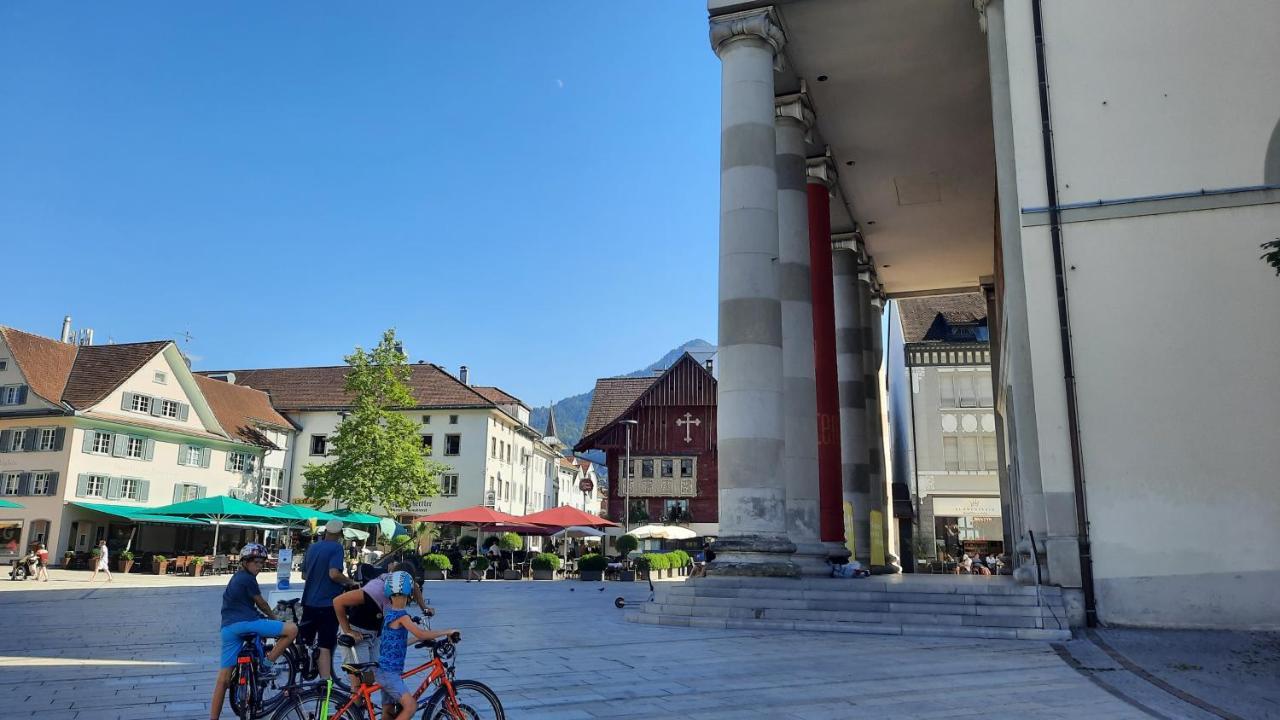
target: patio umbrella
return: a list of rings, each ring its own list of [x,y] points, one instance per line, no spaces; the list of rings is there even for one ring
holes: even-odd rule
[[[286,513],[276,509],[251,503],[224,495],[220,495],[190,500],[147,510],[150,514],[205,519],[215,525],[214,549],[216,553],[221,525],[224,521],[232,520],[292,522],[296,519]]]
[[[295,524],[304,524],[313,519],[319,522],[327,522],[334,519],[342,519],[335,515],[327,512],[302,505],[292,504],[275,506],[274,509],[295,519]]]
[[[600,538],[606,534],[602,531],[594,528],[583,526],[572,526],[568,527],[564,527],[552,534],[553,537],[574,538]],[[563,562],[567,565],[567,555],[568,543],[565,542],[562,547]]]
[[[22,509],[24,506],[18,503],[6,500],[0,499],[0,508]]]
[[[477,550],[479,552],[480,534],[483,527],[500,525],[504,524],[517,525],[525,524],[522,519],[486,506],[473,506],[467,508],[417,517],[415,521],[450,525],[467,526],[474,526],[477,530]]]
[[[563,505],[558,507],[538,512],[518,518],[520,523],[564,528],[577,526],[594,528],[617,527],[617,524],[598,516],[567,505]]]
[[[638,539],[656,539],[679,540],[697,537],[695,532],[682,526],[674,525],[648,524],[632,530],[628,533]]]
[[[346,523],[355,524],[379,526],[383,518],[376,516],[347,509],[333,510],[332,515]]]

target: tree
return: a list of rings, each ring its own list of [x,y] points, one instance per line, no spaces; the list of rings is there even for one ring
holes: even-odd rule
[[[1261,258],[1275,269],[1277,276],[1280,276],[1280,238],[1276,238],[1275,240],[1262,243],[1260,247],[1265,251]]]
[[[423,454],[417,423],[399,410],[412,407],[416,401],[408,386],[411,370],[396,338],[394,329],[388,329],[372,352],[357,346],[354,353],[344,358],[351,369],[345,377],[345,389],[353,398],[352,412],[343,419],[329,443],[331,462],[324,464],[310,464],[304,470],[306,494],[310,497],[331,500],[356,511],[367,512],[377,504],[385,508],[408,508],[412,503],[439,493],[438,477],[447,466],[428,460]]]

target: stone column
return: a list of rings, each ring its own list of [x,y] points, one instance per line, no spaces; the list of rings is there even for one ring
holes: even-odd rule
[[[817,400],[814,357],[814,335],[809,243],[805,140],[813,121],[813,113],[806,98],[801,93],[775,98],[775,122],[779,244],[778,277],[781,306],[783,358],[784,443],[782,469],[786,485],[788,538],[796,545],[795,561],[804,575],[825,576],[831,571],[825,560],[827,553],[820,540],[818,458]]]
[[[901,572],[897,555],[891,552],[890,538],[893,533],[893,522],[884,449],[884,425],[880,387],[880,373],[883,363],[882,317],[884,301],[880,294],[878,283],[873,280],[867,284],[870,295],[867,305],[867,345],[869,349],[866,359],[867,388],[868,450],[868,464],[870,484],[870,510],[880,510],[882,522],[880,532],[885,554],[884,572]]]
[[[807,159],[807,179],[809,227],[809,249],[811,265],[811,292],[813,303],[814,343],[817,416],[820,536],[831,555],[847,557],[849,553],[844,545],[843,498],[841,474],[840,411],[836,361],[835,315],[830,224],[830,198],[837,179],[834,164],[829,156]]]
[[[865,291],[859,293],[857,241],[851,239],[833,242],[832,247],[837,370],[840,413],[840,437],[843,503],[852,506],[844,511],[846,545],[851,539],[854,559],[869,567],[870,553],[867,517],[869,502],[869,485],[867,464],[866,395],[864,370],[862,321]]]
[[[721,184],[719,263],[719,314],[718,453],[720,534],[716,560],[708,568],[709,574],[797,576],[800,570],[790,558],[796,547],[787,537],[786,488],[781,467],[783,446],[782,331],[777,262],[779,247],[773,71],[776,57],[786,39],[773,8],[763,8],[710,19],[710,41],[722,63]]]

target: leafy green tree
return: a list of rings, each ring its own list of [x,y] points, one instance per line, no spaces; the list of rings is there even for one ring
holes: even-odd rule
[[[1275,269],[1277,276],[1280,276],[1280,238],[1276,238],[1275,240],[1266,242],[1261,244],[1261,248],[1266,252],[1260,257]]]
[[[352,411],[339,425],[329,444],[332,461],[325,464],[309,464],[303,471],[308,497],[331,500],[356,511],[367,512],[377,504],[385,508],[407,508],[413,503],[439,493],[438,477],[447,466],[429,460],[423,455],[417,423],[400,411],[416,403],[408,384],[411,370],[396,338],[394,329],[388,329],[372,352],[359,347],[345,359],[350,368],[345,380],[345,390],[354,397]]]

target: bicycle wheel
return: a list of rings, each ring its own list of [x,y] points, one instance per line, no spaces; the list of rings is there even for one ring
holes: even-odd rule
[[[442,687],[435,692],[428,702],[421,716],[421,720],[505,720],[505,715],[500,701],[494,691],[482,683],[475,681],[464,680],[452,682],[457,705],[450,700],[446,688]]]
[[[331,691],[323,682],[291,693],[291,697],[285,700],[272,716],[270,720],[319,720],[324,717],[333,720],[368,720],[361,704],[355,704],[340,713],[350,700],[349,695],[335,687]]]
[[[230,705],[237,718],[241,720],[253,720],[254,714],[254,702],[256,675],[253,671],[252,664],[239,664],[232,670],[230,682]]]

